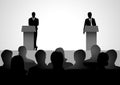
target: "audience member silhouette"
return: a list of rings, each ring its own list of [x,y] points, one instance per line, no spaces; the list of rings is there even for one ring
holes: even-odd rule
[[[51,56],[51,61],[53,66],[53,70],[58,71],[60,71],[64,69],[63,66],[64,58],[62,53],[60,52],[53,52]]]
[[[97,60],[98,56],[101,51],[100,47],[97,45],[93,45],[91,48],[91,58],[85,61],[84,63],[85,67],[86,65],[88,69],[92,69],[92,70],[96,68],[97,64]]]
[[[29,59],[26,57],[27,51],[26,47],[24,46],[20,46],[18,49],[19,55],[22,56],[22,57],[24,61],[25,66],[25,70],[27,70],[28,72],[29,68],[30,68],[36,65],[36,64],[33,60]]]
[[[12,54],[13,54],[11,50],[4,50],[1,54],[2,62],[3,60],[3,64],[4,65],[0,66],[0,76],[1,78],[5,77],[6,80],[6,76],[8,79],[10,72],[11,66],[11,62]]]
[[[38,50],[35,55],[35,56],[37,63],[37,64],[29,69],[30,71],[33,70],[43,70],[47,69],[47,66],[45,62],[46,56],[46,52],[43,50]]]
[[[75,63],[73,67],[71,68],[74,69],[86,69],[85,65],[83,63],[86,57],[86,54],[84,50],[78,50],[74,52],[74,57]]]
[[[96,68],[98,70],[97,72],[101,71],[102,69],[102,73],[104,70],[106,75],[106,69],[108,73],[109,72],[115,72],[113,71],[109,71],[112,69],[112,70],[117,69],[119,70],[119,67],[115,65],[115,62],[117,58],[117,53],[116,51],[112,49],[107,51],[106,53],[102,52],[100,53],[101,50],[99,46],[97,45],[93,45],[91,48],[91,53],[92,57],[89,59],[85,61],[86,55],[85,51],[81,49],[74,52],[74,58],[75,62],[74,66],[69,67],[69,65],[68,64],[68,69],[73,69],[65,71],[64,69],[65,65],[63,64],[66,64],[65,60],[65,56],[63,48],[57,48],[51,55],[50,60],[51,58],[51,63],[50,65],[52,66],[52,70],[48,70],[48,68],[45,62],[46,56],[46,52],[43,50],[39,50],[35,53],[35,57],[37,62],[38,63],[33,65],[34,61],[31,60],[26,57],[27,51],[25,47],[26,46],[20,46],[18,50],[19,54],[15,56],[12,59],[12,51],[10,50],[5,50],[1,53],[1,57],[3,61],[3,66],[0,67],[0,73],[1,77],[3,73],[4,76],[11,76],[15,78],[22,77],[26,78],[27,72],[25,68],[25,64],[29,70],[28,75],[29,78],[31,76],[32,79],[33,75],[32,77],[31,74],[35,74],[34,78],[36,76],[38,75],[42,77],[44,77],[45,74],[50,76],[57,75],[53,77],[62,76],[57,72],[63,72],[63,74],[68,75],[72,73],[70,72],[78,72],[78,74],[79,74],[78,70],[74,71],[73,70],[74,69],[88,69],[86,70],[93,69],[90,72],[94,73]],[[84,75],[84,73],[88,72],[89,75],[89,72],[85,70],[79,72],[83,72],[79,75]],[[68,72],[67,74],[64,72]],[[32,62],[32,66],[31,64]],[[94,68],[94,72],[93,70]],[[109,68],[110,70],[108,70]],[[29,77],[29,73],[30,75]],[[66,67],[67,69],[67,66]]]
[[[92,18],[92,13],[90,12],[88,12],[88,18],[85,20],[84,27],[85,28],[85,26],[96,26],[96,22],[94,18]],[[85,33],[85,29],[84,29],[83,33]]]
[[[85,61],[88,62],[97,62],[97,60],[98,56],[101,51],[100,47],[97,45],[93,45],[91,48],[91,58]]]
[[[13,54],[11,50],[5,50],[1,53],[1,57],[3,62],[3,66],[0,66],[5,69],[10,69],[10,67],[12,55]]]
[[[65,58],[65,53],[63,48],[61,47],[57,48],[54,50],[57,52],[61,52]],[[67,60],[66,57],[65,59]]]
[[[109,57],[108,63],[108,66],[105,67],[108,69],[120,69],[119,67],[115,65],[115,62],[117,58],[117,52],[113,49],[109,50],[105,53],[107,53]]]
[[[108,61],[109,57],[107,53],[102,52],[98,55],[97,62],[97,69],[100,70],[105,70],[106,68],[104,67],[108,65]]]
[[[67,62],[67,58],[65,58],[65,52],[63,48],[61,47],[58,48],[54,51],[59,52],[61,52],[63,54],[64,60],[63,65],[64,69],[66,69],[74,65],[70,62]]]
[[[69,67],[73,66],[73,64],[69,62],[65,62],[68,60],[65,58],[65,53],[63,48],[61,47],[60,47],[56,49],[55,52],[59,52],[63,54],[64,59],[63,63],[63,67],[64,69],[68,69]],[[53,68],[52,64],[50,62],[48,65],[48,68]]]
[[[25,77],[25,76],[27,72],[24,68],[24,61],[22,57],[23,56],[18,55],[16,56],[14,56],[11,61],[11,76],[15,77],[13,78]]]
[[[46,56],[46,52],[43,50],[38,50],[35,54],[35,59],[36,57],[37,64],[29,69],[29,71],[28,75],[31,77],[35,76],[40,74],[40,77],[43,73],[44,75],[43,71],[47,70],[47,66],[45,62]]]

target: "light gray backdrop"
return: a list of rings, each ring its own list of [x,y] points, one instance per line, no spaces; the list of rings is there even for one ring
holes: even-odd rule
[[[31,17],[31,12],[35,11],[36,13],[36,17],[38,17],[40,21],[38,38],[38,42],[37,43],[40,49],[49,50],[53,50],[58,47],[62,47],[66,50],[75,50],[80,48],[85,49],[85,35],[81,34],[83,33],[83,27],[85,18],[87,18],[87,12],[91,11],[93,14],[93,16],[96,20],[96,22],[99,27],[100,32],[98,34],[98,44],[102,49],[103,50],[107,50],[113,48],[119,51],[120,47],[120,37],[119,39],[120,33],[120,5],[120,0],[0,0],[0,50],[6,49],[7,48],[13,50],[17,50],[18,46],[22,45],[23,43],[23,36],[21,30],[21,26],[24,25],[28,25],[28,18]]]

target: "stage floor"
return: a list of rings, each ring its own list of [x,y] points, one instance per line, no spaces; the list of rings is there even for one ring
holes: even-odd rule
[[[66,50],[65,52],[65,56],[68,60],[66,61],[73,63],[74,64],[75,63],[73,55],[74,54],[74,50]],[[36,51],[27,51],[27,58],[29,58],[35,61],[36,63],[35,56],[34,58]],[[50,59],[51,53],[54,51],[50,50],[46,50],[46,55],[47,53],[46,57],[46,61],[45,61],[47,65],[50,61]],[[118,66],[120,66],[120,51],[117,51],[118,56],[116,62],[114,63]],[[88,59],[92,56],[91,55],[90,51],[86,51],[86,59]],[[18,52],[17,51],[13,51],[13,56],[18,54]],[[0,58],[0,67],[3,63],[1,59],[1,56]],[[0,56],[1,54],[2,50],[1,52],[0,50]]]

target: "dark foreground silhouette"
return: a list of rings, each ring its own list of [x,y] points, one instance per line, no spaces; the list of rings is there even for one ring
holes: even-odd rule
[[[115,50],[110,50],[106,52],[100,52],[100,47],[97,45],[93,45],[93,48],[92,46],[91,51],[93,59],[87,60],[85,61],[86,56],[86,52],[83,50],[76,50],[74,53],[74,58],[76,62],[74,65],[69,65],[71,66],[67,69],[64,68],[65,60],[65,58],[64,51],[60,51],[56,50],[52,53],[50,57],[51,61],[52,68],[50,68],[49,65],[45,65],[46,53],[44,50],[39,50],[35,53],[35,57],[37,62],[38,63],[33,66],[28,68],[28,70],[25,69],[26,61],[24,60],[25,54],[26,56],[26,49],[24,46],[20,46],[18,52],[19,50],[19,54],[15,56],[12,57],[12,51],[8,50],[4,50],[1,55],[1,57],[3,61],[4,64],[0,67],[0,78],[2,78],[2,80],[16,80],[20,81],[24,80],[28,82],[30,82],[34,80],[37,81],[44,83],[48,82],[48,80],[49,80],[54,83],[56,82],[59,83],[64,82],[69,80],[69,82],[74,80],[74,79],[82,82],[88,80],[93,80],[97,79],[99,80],[102,76],[102,80],[105,79],[110,79],[119,77],[119,67],[114,65],[114,67],[117,67],[117,69],[109,66],[109,64],[113,64],[115,61],[117,57],[117,54]],[[113,61],[111,61],[109,57],[113,57]],[[110,68],[112,69],[108,69],[108,67]],[[23,56],[24,54],[24,57]]]

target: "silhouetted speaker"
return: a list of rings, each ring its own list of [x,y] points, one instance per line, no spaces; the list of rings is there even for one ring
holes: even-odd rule
[[[84,27],[86,34],[86,50],[90,50],[92,46],[97,44],[97,33],[99,30],[98,31],[98,26],[85,26],[85,29]]]
[[[28,50],[34,50],[34,32],[36,32],[35,27],[36,26],[22,26],[23,38],[23,44],[27,49]]]

